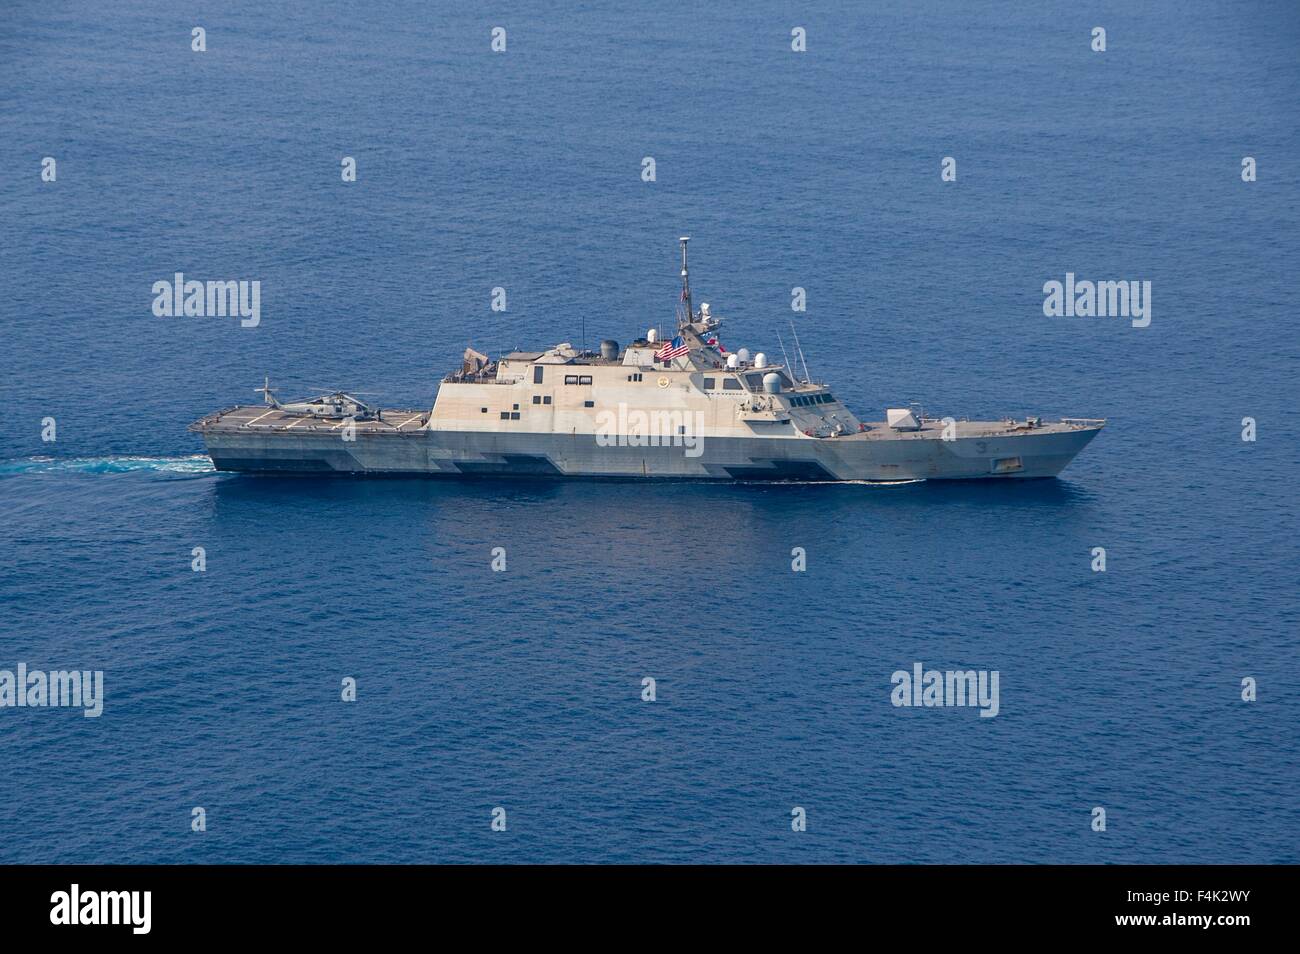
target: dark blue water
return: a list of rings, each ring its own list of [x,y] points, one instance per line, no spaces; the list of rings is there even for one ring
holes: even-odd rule
[[[0,595],[0,667],[104,669],[106,706],[97,720],[66,709],[0,709],[0,862],[501,861],[1300,862],[1296,499],[1300,14],[1292,3],[1140,4],[585,4],[523,4],[489,15],[447,4],[230,4],[198,15],[165,3],[18,5],[0,21],[0,317]],[[468,342],[484,350],[633,335],[672,318],[678,234],[691,234],[694,290],[729,319],[725,341],[771,351],[794,316],[811,368],[868,420],[912,399],[939,415],[1099,415],[1111,424],[1059,480],[1024,484],[788,487],[260,479],[210,473],[186,424],[212,409],[248,400],[266,372],[295,394],[323,385],[373,390],[384,404],[423,407]],[[1153,282],[1152,323],[1044,317],[1042,285],[1067,273]],[[262,323],[152,316],[151,284],[174,274],[262,281]],[[890,675],[919,661],[932,668],[999,670],[1001,713],[892,707]],[[808,53],[789,51],[791,27],[808,28]],[[508,28],[507,53],[489,51],[493,25]],[[357,157],[358,182],[340,182],[342,156]],[[794,285],[808,289],[808,313],[790,313]],[[358,679],[358,702],[339,701],[342,677]],[[940,182],[941,157],[958,159],[958,181]],[[192,26],[206,27],[208,52],[190,52]],[[1241,157],[1257,158],[1258,182],[1241,182]],[[1094,25],[1108,28],[1107,52],[1089,50]],[[207,808],[208,831],[190,832],[192,807]],[[808,831],[790,831],[791,807],[807,809]],[[790,572],[794,546],[808,550],[807,573]],[[507,312],[488,308],[496,285],[508,288]],[[656,158],[657,182],[640,181],[642,157]],[[40,181],[45,155],[57,158],[57,182]],[[489,570],[495,546],[507,548],[507,572]],[[1245,676],[1258,680],[1258,702],[1240,700]],[[507,832],[489,830],[495,806],[507,809]],[[1258,441],[1240,440],[1244,416],[1257,419]],[[1106,573],[1089,569],[1094,546],[1108,552]],[[1090,830],[1093,807],[1107,808],[1107,831]],[[657,679],[658,701],[640,701],[645,676]],[[194,546],[206,548],[207,572],[190,570]]]

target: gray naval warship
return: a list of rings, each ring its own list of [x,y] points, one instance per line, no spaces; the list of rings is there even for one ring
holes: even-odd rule
[[[202,435],[215,468],[226,471],[449,476],[502,476],[753,481],[899,482],[916,480],[1045,478],[1056,476],[1098,433],[1106,421],[1091,419],[973,421],[930,417],[914,406],[887,409],[885,421],[863,422],[827,387],[810,379],[795,332],[792,342],[803,368],[743,349],[730,353],[717,337],[721,321],[704,302],[695,310],[690,291],[685,237],[681,239],[682,285],[675,336],[659,336],[655,328],[625,347],[606,339],[596,353],[564,343],[543,351],[515,351],[494,359],[467,348],[460,369],[444,377],[430,411],[380,409],[342,390],[291,404],[277,400],[267,380],[261,389],[265,403],[222,409],[189,426]]]

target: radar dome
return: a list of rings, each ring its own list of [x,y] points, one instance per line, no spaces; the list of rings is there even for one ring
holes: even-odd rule
[[[739,361],[744,364],[748,364],[750,360],[750,351],[746,348],[740,348],[736,353]]]
[[[765,353],[760,352],[755,355],[754,362],[755,368],[760,369],[767,367],[768,361]]]
[[[773,371],[764,375],[762,381],[764,391],[769,394],[779,394],[781,390],[781,376]]]

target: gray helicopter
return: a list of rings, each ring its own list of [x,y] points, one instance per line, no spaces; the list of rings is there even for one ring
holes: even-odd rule
[[[336,389],[321,388],[322,395],[303,401],[281,402],[275,396],[275,390],[269,385],[269,375],[264,378],[264,385],[253,390],[264,395],[265,404],[288,414],[299,414],[326,419],[339,419],[352,418],[358,420],[380,419],[381,411],[367,404],[355,395]],[[357,392],[357,394],[369,394],[374,392]]]

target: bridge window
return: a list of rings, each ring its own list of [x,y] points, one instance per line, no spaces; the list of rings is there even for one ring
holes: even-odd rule
[[[743,390],[743,386],[739,380],[735,378],[728,377],[723,379],[723,386],[724,390]]]
[[[533,370],[533,384],[539,384],[543,383],[543,376],[544,368],[541,366],[535,366]]]
[[[715,389],[716,383],[715,379],[711,377],[705,377],[702,382],[703,390],[711,390]]]

